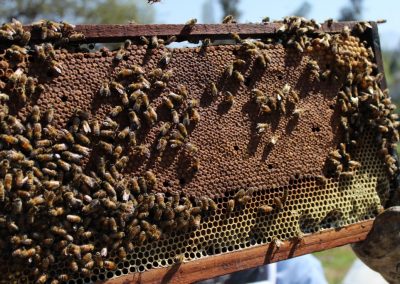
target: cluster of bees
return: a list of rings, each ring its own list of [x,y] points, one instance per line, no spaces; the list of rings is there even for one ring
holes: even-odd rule
[[[116,264],[109,257],[115,253],[122,260],[138,245],[158,240],[171,231],[183,232],[198,228],[203,215],[218,209],[216,202],[208,197],[189,198],[177,193],[169,194],[155,193],[158,186],[156,174],[149,170],[136,177],[127,177],[123,171],[132,158],[148,159],[153,155],[161,155],[169,148],[181,148],[192,160],[188,172],[197,173],[200,168],[197,146],[189,141],[190,130],[200,121],[199,101],[190,98],[186,85],[169,86],[168,82],[173,75],[173,70],[168,68],[173,53],[164,53],[155,69],[147,72],[139,65],[121,67],[114,78],[101,84],[98,97],[117,97],[118,101],[103,121],[94,120],[88,112],[77,110],[64,129],[54,127],[54,109],[43,111],[37,106],[30,107],[28,115],[23,120],[11,113],[35,94],[40,94],[44,89],[35,77],[28,76],[30,57],[56,75],[62,74],[63,68],[57,61],[57,47],[85,38],[69,24],[41,21],[32,25],[31,32],[40,34],[43,43],[37,45],[29,44],[30,32],[24,30],[18,20],[0,27],[0,39],[12,42],[0,60],[0,200],[2,207],[0,218],[0,246],[2,257],[12,259],[13,264],[28,267],[37,283],[68,281],[71,275],[61,274],[50,280],[49,272],[55,263],[65,262],[73,273],[89,276],[94,268],[117,269]],[[320,24],[297,17],[285,18],[277,33],[280,42],[300,52],[311,52],[322,49],[330,51],[336,64],[329,69],[320,70],[317,61],[311,60],[309,66],[312,78],[319,80],[346,78],[345,83],[337,97],[337,106],[340,110],[344,139],[337,149],[329,154],[328,161],[335,176],[351,176],[361,164],[352,159],[352,152],[365,128],[376,129],[379,152],[385,160],[390,175],[398,172],[396,161],[390,155],[398,138],[398,122],[387,92],[379,88],[380,75],[375,75],[376,67],[366,58],[369,53],[365,48],[365,53],[344,51],[338,48],[338,43],[351,37],[351,31],[346,27],[341,34],[331,35],[317,31]],[[271,60],[265,49],[272,41],[266,42],[240,38],[236,33],[231,36],[239,45],[240,58],[225,67],[224,77],[239,84],[245,81],[242,71],[251,59],[260,68],[266,69]],[[304,110],[295,107],[300,98],[288,83],[271,94],[265,94],[256,88],[251,91],[251,98],[263,117],[275,112],[287,114],[287,104],[293,104],[292,115],[298,119]],[[170,114],[170,119],[160,124],[155,149],[139,143],[137,137],[142,129],[154,127],[159,122],[157,111],[149,98],[153,92],[162,93],[162,104]],[[226,202],[226,213],[231,213],[237,208],[243,208],[252,197],[254,191],[242,189]],[[284,209],[288,194],[286,190],[281,197],[275,197],[272,205],[262,205],[257,209],[262,214]],[[162,40],[155,37],[141,37],[139,41],[151,48],[174,42],[175,36]],[[230,91],[219,90],[214,82],[210,82],[209,91],[213,97],[223,95],[227,103],[234,105],[234,96]],[[119,65],[132,44],[128,39],[115,54],[114,61]],[[257,123],[256,130],[260,135],[269,127],[267,123]],[[360,24],[356,30],[361,32],[371,28],[366,24]],[[186,25],[190,30],[197,22],[193,18]],[[233,17],[226,17],[222,23],[234,23]],[[86,163],[96,151],[96,161]],[[203,45],[208,46],[211,40],[204,40]],[[270,143],[276,145],[276,138],[272,137]],[[326,178],[319,176],[324,183]]]

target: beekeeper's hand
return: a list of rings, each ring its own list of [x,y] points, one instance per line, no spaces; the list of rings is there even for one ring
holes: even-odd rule
[[[372,269],[378,272],[390,283],[400,283],[400,206],[395,206],[387,209],[382,213],[376,217],[372,229],[365,240],[361,242],[352,245],[354,251],[361,260]]]

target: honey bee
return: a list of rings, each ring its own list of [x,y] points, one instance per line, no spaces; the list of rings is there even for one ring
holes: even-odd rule
[[[299,108],[295,108],[297,109],[294,109],[292,115],[293,113],[293,115],[296,119],[300,118],[300,116],[304,113],[304,109]]]
[[[171,109],[171,111],[172,121],[176,124],[180,123],[179,122],[179,117],[178,113],[175,109]]]
[[[147,184],[151,186],[152,188],[156,188],[157,186],[157,179],[155,175],[152,171],[149,170],[145,172],[145,177],[147,181]]]
[[[226,15],[222,21],[223,24],[228,24],[235,23],[234,17],[231,15],[227,15],[227,17]]]
[[[229,213],[233,212],[233,211],[235,207],[235,201],[234,199],[230,199],[229,201],[228,199],[227,206],[227,212]]]
[[[116,52],[116,53],[114,57],[114,60],[118,62],[120,62],[123,58],[124,57],[126,52],[125,49],[121,48]]]
[[[129,111],[128,115],[130,122],[131,122],[134,129],[137,129],[141,127],[141,123],[135,111],[131,110],[133,111]]]
[[[199,112],[195,109],[191,109],[191,119],[194,123],[198,123],[200,120],[200,116]]]
[[[347,172],[343,171],[345,172],[340,172],[340,176],[342,177],[342,176],[346,178],[350,178],[354,176],[355,174],[354,172],[350,171],[345,171]]]
[[[283,209],[283,204],[280,198],[278,197],[274,197],[274,202],[277,207],[281,210]]]
[[[5,191],[3,182],[0,182],[0,201],[3,202],[4,202],[5,198]]]
[[[230,33],[230,35],[232,38],[234,40],[238,43],[240,43],[242,40],[239,35],[240,34],[234,33]]]
[[[110,86],[109,86],[108,82],[106,82],[104,81],[101,86],[99,92],[100,96],[107,97],[111,96]]]
[[[152,36],[150,40],[151,41],[147,41],[150,42],[146,44],[148,44],[150,48],[157,48],[159,45],[157,36]]]
[[[158,89],[162,89],[166,88],[167,84],[165,82],[158,80],[154,82],[153,85],[154,87]]]
[[[25,129],[25,127],[16,117],[9,115],[8,118],[9,125],[18,133],[22,133]]]
[[[38,106],[36,105],[32,107],[31,116],[32,122],[36,123],[40,121],[40,110]]]
[[[267,129],[269,125],[268,123],[257,123],[256,130],[257,128],[257,133],[259,134],[264,133]]]
[[[201,215],[197,215],[195,216],[190,216],[190,218],[189,225],[194,228],[198,228],[200,227],[201,219]]]
[[[260,213],[267,214],[273,211],[273,207],[266,205],[260,205],[262,206],[258,207],[258,210]]]
[[[177,39],[177,37],[173,35],[173,36],[168,37],[165,41],[165,45],[171,44],[172,43],[176,41]]]
[[[82,220],[80,216],[76,215],[70,215],[72,214],[68,215],[67,214],[66,218],[69,222],[74,223],[80,223]]]
[[[138,145],[140,146],[136,146],[135,149],[138,154],[147,158],[150,158],[151,152],[148,146],[146,145]]]
[[[14,257],[23,258],[29,258],[34,256],[36,252],[36,250],[35,248],[31,248],[29,249],[17,249],[12,252],[12,256]]]
[[[192,29],[195,25],[197,23],[197,19],[195,18],[188,20],[185,24],[185,28]]]
[[[161,58],[159,62],[160,65],[164,67],[169,64],[169,63],[171,59],[171,54],[169,53],[164,53]]]
[[[0,102],[5,102],[9,101],[9,96],[8,95],[4,93],[0,93]]]
[[[233,64],[229,64],[225,69],[224,73],[226,77],[231,77],[233,73],[234,69],[234,65]]]
[[[233,73],[233,78],[239,82],[240,84],[240,82],[244,82],[245,81],[244,77],[239,71],[235,70]]]
[[[99,147],[107,153],[111,155],[112,153],[113,155],[114,146],[110,143],[108,143],[104,141],[100,141],[98,144]],[[65,153],[64,151],[63,154]]]
[[[228,91],[225,92],[224,101],[227,103],[231,106],[234,104],[234,97],[232,93]]]
[[[13,183],[13,177],[11,173],[7,173],[4,178],[3,184],[6,191],[10,191],[12,187]]]
[[[143,114],[145,117],[147,121],[150,125],[154,125],[158,118],[157,114],[153,107],[149,106],[145,112],[143,112]]]
[[[316,178],[316,182],[321,186],[325,186],[327,184],[328,180],[327,178],[321,175],[314,177]]]
[[[83,157],[82,155],[78,154],[68,151],[63,151],[61,155],[68,161],[73,163],[80,164],[81,160]],[[101,144],[99,143],[104,142],[102,141],[98,143]],[[106,143],[105,141],[104,143]]]
[[[163,102],[165,106],[169,109],[173,109],[174,107],[174,105],[172,101],[167,97],[163,97]]]
[[[55,208],[49,209],[49,213],[51,216],[55,216],[54,217],[63,215],[65,211],[63,207],[57,207]]]
[[[273,146],[276,145],[276,144],[278,140],[279,139],[275,136],[272,136],[269,142],[269,145]]]
[[[211,83],[210,84],[210,91],[212,96],[215,97],[218,95],[218,90],[215,83],[213,82]]]
[[[206,38],[202,40],[202,47],[203,49],[209,46],[210,44],[211,46],[211,42],[212,42],[210,38]]]
[[[116,270],[117,268],[117,266],[113,261],[107,260],[105,261],[104,262],[104,267],[108,270]]]
[[[110,89],[115,91],[120,95],[124,94],[125,90],[122,84],[119,83],[115,81],[112,81],[110,84]]]
[[[19,142],[18,138],[14,137],[14,136],[6,134],[0,134],[0,139],[4,142],[8,144],[13,145],[17,144]]]
[[[344,38],[348,38],[350,35],[351,30],[350,30],[349,26],[345,25],[347,26],[344,26],[342,31],[341,34]]]

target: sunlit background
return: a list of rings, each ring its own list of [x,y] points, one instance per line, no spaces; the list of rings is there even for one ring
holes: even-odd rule
[[[321,22],[329,18],[336,20],[371,20],[386,19],[387,23],[379,25],[379,30],[384,61],[385,73],[391,94],[396,102],[400,102],[400,72],[398,55],[400,54],[400,19],[399,15],[400,1],[390,0],[342,0],[328,1],[280,0],[276,1],[244,0],[163,0],[158,3],[150,4],[145,0],[37,0],[0,0],[0,17],[3,23],[15,18],[26,24],[43,18],[57,21],[64,20],[77,24],[82,23],[137,23],[141,24],[150,23],[184,23],[190,18],[197,18],[199,23],[218,23],[226,15],[231,14],[240,22],[244,23],[253,22],[260,22],[265,16],[269,16],[272,20],[279,20],[288,15],[302,16],[315,19]],[[356,258],[350,247],[346,246],[314,254],[322,261],[329,283],[341,283],[345,277]],[[343,283],[349,284],[349,281]]]

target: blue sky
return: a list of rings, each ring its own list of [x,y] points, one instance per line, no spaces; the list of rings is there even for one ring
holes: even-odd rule
[[[207,16],[210,23],[212,18],[217,22],[221,19],[222,13],[217,0],[162,0],[161,3],[153,4],[156,14],[156,23],[184,23],[190,18],[197,18],[200,22],[204,22],[203,7],[206,2],[212,7],[212,14]],[[387,19],[387,23],[379,26],[382,48],[400,48],[400,0],[364,0],[363,20]],[[260,21],[263,17],[268,16],[272,19],[280,19],[296,10],[305,0],[240,0],[241,22],[255,22]],[[318,0],[308,0],[312,7],[308,17],[313,18],[319,21],[323,21],[328,18],[338,18],[340,9],[348,4],[349,0]]]

